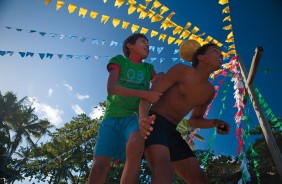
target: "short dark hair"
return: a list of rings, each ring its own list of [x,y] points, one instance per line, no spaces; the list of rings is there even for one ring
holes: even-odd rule
[[[137,39],[141,37],[142,38],[144,38],[148,41],[147,37],[143,34],[139,33],[135,33],[126,38],[124,42],[123,43],[123,52],[126,57],[129,57],[130,53],[129,48],[127,46],[128,43],[133,44],[135,44]]]
[[[192,61],[192,65],[193,67],[197,67],[197,66],[199,62],[197,57],[199,56],[197,55],[201,55],[205,54],[205,53],[209,47],[214,46],[218,47],[216,44],[212,43],[209,43],[205,44],[196,50],[197,51],[193,54]]]

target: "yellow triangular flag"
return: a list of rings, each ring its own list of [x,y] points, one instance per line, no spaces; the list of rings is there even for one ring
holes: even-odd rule
[[[132,23],[131,29],[132,33],[136,32],[139,28],[140,26],[133,24]]]
[[[172,28],[177,26],[178,25],[174,22],[170,20],[169,23],[169,27]]]
[[[137,8],[137,12],[144,11],[145,11],[146,7],[144,5],[140,4],[139,4]]]
[[[195,34],[191,34],[189,37],[189,39],[197,41],[197,37],[198,38]]]
[[[235,44],[233,44],[229,46],[228,49],[235,49]]]
[[[176,27],[173,31],[173,35],[178,34],[180,34],[183,29],[184,28],[180,26],[176,26]]]
[[[45,4],[47,5],[53,0],[45,0]]]
[[[148,5],[152,0],[145,0],[146,6],[147,8]]]
[[[105,23],[109,20],[109,16],[105,15],[102,15],[101,19],[101,23],[107,24]]]
[[[167,17],[167,19],[171,19],[174,14],[175,16],[175,12],[171,12]]]
[[[128,22],[123,21],[122,26],[123,29],[127,29],[127,27],[128,27],[130,23]]]
[[[142,26],[140,33],[142,34],[146,34],[148,31],[148,29],[143,27]]]
[[[139,19],[145,19],[147,15],[147,12],[141,11],[140,10]]]
[[[76,9],[78,7],[72,4],[69,4],[68,9],[69,13],[73,13]]]
[[[188,30],[184,30],[180,36],[179,38],[181,39],[181,38],[185,39],[186,38],[190,35],[191,32]]]
[[[151,18],[151,22],[157,22],[159,21],[164,17],[158,14],[157,14]]]
[[[207,43],[211,42],[213,38],[211,36],[207,36],[205,40],[205,42],[209,42]]]
[[[224,45],[222,43],[218,42],[217,45],[218,47],[222,47]]]
[[[225,30],[231,30],[232,28],[232,24],[229,25],[222,28]]]
[[[212,42],[213,43],[215,44],[220,43],[215,39],[213,39]]]
[[[195,33],[199,31],[199,28],[197,26],[193,26],[195,27],[192,29],[192,33]]]
[[[223,56],[223,58],[229,58],[230,57],[228,53],[226,52],[221,52]]]
[[[163,5],[160,9],[160,15],[161,15],[167,11],[169,10],[169,8]]]
[[[161,27],[159,28],[164,28],[165,31],[169,26],[169,20],[165,20],[161,23]]]
[[[150,36],[151,37],[157,36],[158,34],[158,32],[153,30],[152,29]]]
[[[88,10],[80,7],[79,13],[79,17],[81,14],[84,19],[86,15]]]
[[[116,0],[115,3],[115,5],[113,6],[120,8],[123,4],[125,0]]]
[[[183,28],[186,29],[190,28],[191,25],[193,25],[189,22],[187,22],[185,27]]]
[[[228,54],[232,54],[236,55],[236,50],[230,50],[229,49]]]
[[[159,37],[158,41],[159,40],[161,39],[164,43],[164,41],[167,35],[165,34],[160,34]]]
[[[148,9],[147,15],[151,20],[152,16],[156,13],[154,11],[150,9],[149,11]]]
[[[120,20],[116,18],[113,18],[112,23],[114,27],[116,27],[120,24]]]
[[[224,5],[228,3],[228,0],[219,0],[218,4],[219,2],[219,4]]]
[[[127,5],[133,5],[137,4],[136,0],[128,0]]]
[[[228,5],[227,7],[225,7],[222,11],[222,13],[230,13],[230,10]]]
[[[234,38],[228,38],[230,39],[226,39],[225,42],[227,43],[234,42]]]
[[[65,2],[58,0],[56,6],[56,10],[59,10],[65,3]]]
[[[128,13],[129,15],[133,13],[137,8],[133,5],[129,5],[131,6],[128,8]]]
[[[168,41],[167,39],[169,45],[170,44],[176,39],[176,38],[169,36]]]
[[[199,37],[195,40],[199,43],[201,44],[199,45],[203,45],[204,43],[204,39]]]
[[[231,65],[229,61],[228,63],[222,64],[222,67],[226,69],[228,69],[232,66]],[[222,54],[224,55],[223,52]]]
[[[231,21],[231,18],[229,14],[228,16],[223,19],[223,22],[227,21]]]
[[[153,4],[151,9],[155,9],[161,6],[162,5],[159,1],[158,3],[158,0],[155,0]]]
[[[98,13],[93,11],[90,12],[90,16],[93,20],[94,19],[97,17]]]
[[[232,37],[233,37],[233,32],[232,31],[228,34],[227,39],[228,39]]]
[[[179,46],[183,41],[184,40],[178,39],[173,43],[176,44]]]

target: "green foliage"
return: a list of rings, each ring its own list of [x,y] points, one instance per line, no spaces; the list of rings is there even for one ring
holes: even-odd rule
[[[202,137],[198,134],[194,133],[196,130],[196,128],[190,126],[190,125],[187,119],[182,119],[180,123],[178,124],[177,129],[181,134],[181,135],[186,142],[187,142],[192,150],[195,150],[195,144],[192,138],[192,136],[193,136],[200,141],[204,142],[204,138]]]
[[[31,153],[33,160],[29,162],[25,171],[27,176],[38,179],[40,181],[46,180],[48,176],[52,176],[47,180],[52,183],[61,183],[65,182],[78,183],[85,183],[87,179],[89,170],[89,163],[91,163],[93,155],[93,145],[95,145],[99,124],[99,120],[92,120],[84,114],[82,114],[77,117],[73,118],[70,123],[66,123],[64,127],[57,130],[55,133],[51,134],[51,141],[44,144],[36,149],[32,149]]]
[[[27,97],[18,100],[16,95],[12,92],[8,92],[3,96],[0,91],[0,135],[1,139],[0,148],[1,161],[0,170],[0,178],[5,178],[9,183],[18,180],[22,179],[22,169],[27,160],[26,158],[21,158],[20,156],[23,154],[19,148],[21,142],[25,139],[29,146],[36,147],[36,145],[31,138],[39,138],[43,135],[47,133],[49,128],[52,127],[47,120],[41,120],[33,113],[34,109],[31,105],[27,104]],[[18,150],[19,149],[19,152],[15,152]]]
[[[70,122],[65,124],[64,127],[57,129],[52,133],[49,132],[50,124],[47,120],[40,120],[33,114],[33,110],[30,106],[25,104],[26,97],[18,101],[16,97],[13,93],[8,93],[4,96],[0,95],[0,108],[0,136],[1,140],[0,145],[1,162],[0,169],[0,177],[4,177],[10,182],[23,179],[23,177],[27,177],[38,180],[38,182],[58,183],[62,184],[77,183],[86,183],[90,169],[92,165],[93,153],[93,148],[96,143],[96,138],[101,118],[92,120],[84,114],[72,118]],[[215,157],[213,153],[209,153],[207,163],[206,174],[211,178],[211,183],[217,183],[223,181],[224,176],[231,175],[238,170],[238,164],[236,159],[222,155]],[[118,184],[124,167],[124,163],[113,162],[105,184]],[[187,142],[191,139],[191,135],[196,130],[190,126],[187,120],[183,119],[177,128],[183,137]],[[139,178],[139,184],[145,184],[150,183],[151,177],[151,173],[146,161],[142,160]],[[31,137],[40,137],[48,132],[51,140],[39,146],[32,141]],[[196,154],[201,163],[208,152],[206,151],[195,150]],[[174,174],[173,183],[180,184],[186,183],[178,176]],[[26,147],[19,147],[19,144],[24,137],[30,144]],[[200,135],[196,134],[194,136],[202,142],[203,138]],[[15,132],[16,139],[11,138],[11,131]],[[105,103],[100,103],[100,107],[105,107]],[[194,150],[194,141],[190,145]],[[17,156],[16,159],[9,155]]]
[[[240,164],[237,157],[228,156],[224,155],[219,155],[215,156],[213,152],[209,152],[206,150],[196,150],[195,153],[200,163],[203,163],[204,159],[207,155],[206,167],[205,172],[209,179],[209,183],[211,184],[226,183],[230,182],[235,183],[237,183],[240,178],[237,175],[239,171],[239,175],[240,173]]]
[[[253,181],[256,182],[260,179],[261,183],[268,182],[275,184],[282,183],[281,179],[277,171],[276,167],[269,149],[264,137],[262,133],[262,130],[260,126],[256,126],[250,133],[252,134],[250,135],[261,135],[261,137],[257,139],[249,149],[247,152],[247,158],[251,161],[249,162],[250,172]],[[280,151],[281,154],[282,150],[282,135],[280,130],[269,122],[270,125],[273,133],[273,135]],[[278,121],[281,122],[281,120]]]

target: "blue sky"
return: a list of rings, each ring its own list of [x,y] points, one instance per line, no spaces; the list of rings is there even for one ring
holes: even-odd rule
[[[113,6],[115,1],[109,0],[105,3],[101,0],[63,0],[64,4],[60,9],[56,11],[56,1],[52,0],[49,5],[45,5],[43,0],[0,0],[0,51],[14,51],[13,55],[7,54],[0,56],[0,89],[2,94],[12,90],[20,98],[27,96],[33,99],[37,114],[41,117],[47,117],[56,127],[61,127],[65,123],[70,121],[72,117],[82,112],[92,117],[98,116],[94,107],[106,100],[106,88],[107,76],[106,65],[109,58],[121,53],[121,44],[126,37],[132,33],[131,24],[140,25],[139,31],[142,26],[150,30],[146,35],[149,39],[149,43],[152,47],[147,62],[153,63],[157,72],[162,71],[166,72],[173,64],[180,62],[179,54],[174,52],[179,46],[175,44],[168,44],[167,41],[158,40],[159,35],[151,38],[149,32],[152,30],[172,36],[172,27],[166,30],[160,29],[160,22],[153,23],[147,18],[139,20],[139,13],[135,12],[129,15],[127,11],[129,6],[124,4],[119,8]],[[254,84],[260,91],[262,95],[277,117],[281,117],[281,92],[282,64],[280,55],[282,39],[282,2],[278,0],[251,0],[247,1],[229,1],[232,28],[237,52],[249,68],[256,46],[262,46],[264,50]],[[175,12],[171,20],[184,27],[188,21],[201,30],[197,33],[205,33],[204,38],[209,35],[224,44],[223,51],[228,45],[225,41],[228,31],[222,29],[231,22],[222,22],[227,15],[221,13],[224,7],[216,1],[204,0],[193,1],[189,0],[179,0],[169,1],[159,0],[160,3],[170,9],[162,15],[167,17],[171,12]],[[234,117],[236,110],[233,106],[235,102],[232,82],[227,95],[226,108],[220,118],[232,124],[232,131],[225,137],[218,135],[212,144],[212,149],[219,154],[235,155],[238,144],[235,135],[235,128]],[[223,95],[220,91],[219,95],[212,105],[208,118],[217,118],[222,105],[221,99]],[[197,147],[205,150],[214,130],[202,130],[198,132],[206,139],[205,143],[197,143]],[[89,11],[85,17],[79,15],[79,7],[98,13],[97,18],[93,19],[89,17]],[[121,24],[114,28],[112,23],[113,18],[131,23],[127,29],[122,29]],[[253,112],[253,107],[247,104],[246,109],[250,111],[250,115],[253,120],[251,126],[259,124]],[[70,3],[78,7],[74,12],[70,14],[67,8]],[[110,17],[107,23],[101,23],[102,14]],[[21,56],[18,52],[33,53],[33,56]],[[145,4],[145,0],[138,0],[137,4]],[[45,54],[42,60],[39,54]],[[47,55],[53,55],[51,59]],[[147,7],[151,7],[152,2]]]

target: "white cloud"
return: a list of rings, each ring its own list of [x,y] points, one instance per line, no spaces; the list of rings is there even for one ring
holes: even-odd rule
[[[63,121],[62,120],[63,110],[56,108],[50,106],[50,105],[42,103],[39,103],[39,101],[37,98],[33,97],[29,97],[29,101],[31,102],[31,106],[35,108],[34,113],[35,114],[41,119],[45,119],[46,118],[49,122],[57,127],[62,124]]]
[[[73,109],[75,113],[79,115],[85,113],[80,106],[76,104],[77,105],[72,105],[72,109]]]
[[[91,113],[89,115],[90,118],[93,119],[99,119],[104,113],[104,109],[106,109],[100,106],[98,106],[93,108]]]
[[[67,83],[65,82],[64,81],[64,86],[70,91],[74,90],[73,89],[73,87]]]
[[[50,87],[48,91],[48,96],[51,97],[52,97],[53,91],[52,87],[51,89]]]
[[[77,92],[76,97],[80,100],[88,99],[90,96],[88,95],[82,95],[78,93]]]

